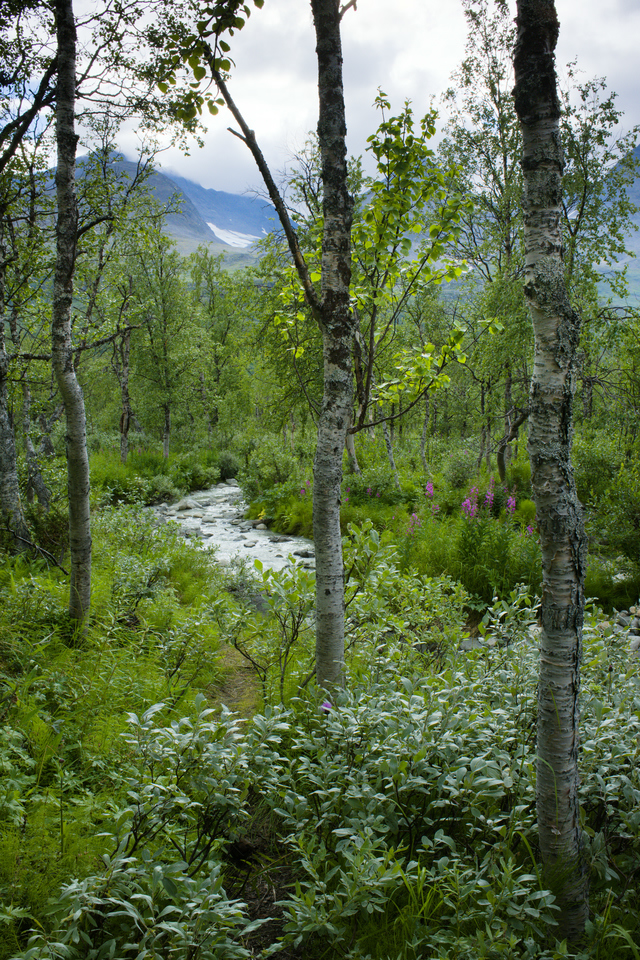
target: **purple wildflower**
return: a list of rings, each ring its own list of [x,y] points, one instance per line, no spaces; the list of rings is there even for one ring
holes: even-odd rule
[[[329,712],[332,708],[332,704],[327,700],[326,700],[320,705],[320,710],[326,714],[330,713]]]
[[[484,507],[490,512],[493,506],[494,496],[494,479],[492,475],[488,488],[485,495],[484,503]]]
[[[433,498],[434,493],[434,489],[433,484],[430,480],[426,485],[425,494],[425,496],[429,498]]]
[[[417,529],[421,527],[422,523],[418,515],[414,512],[410,517],[407,529],[407,536],[411,536],[415,533]]]
[[[472,519],[476,516],[478,509],[478,505],[477,501],[478,495],[478,488],[474,486],[471,490],[467,498],[463,502],[461,506],[462,511],[464,512],[468,519]]]

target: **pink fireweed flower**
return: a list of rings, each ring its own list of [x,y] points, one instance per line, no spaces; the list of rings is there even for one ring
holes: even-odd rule
[[[513,493],[507,498],[506,509],[507,514],[512,515],[514,514],[516,507],[516,499]]]
[[[468,496],[462,503],[461,508],[468,519],[472,519],[476,516],[478,509],[478,505],[477,501],[478,495],[478,488],[473,486]]]
[[[410,536],[414,534],[418,528],[420,528],[422,524],[420,519],[415,511],[410,517],[407,529],[407,535]]]
[[[530,523],[528,526],[527,524],[526,530],[527,534],[532,535],[534,534],[534,529],[532,525]]]
[[[434,489],[433,484],[430,480],[426,485],[425,494],[426,497],[433,498],[434,493]]]
[[[494,496],[494,479],[495,478],[491,477],[490,482],[485,495],[484,502],[484,507],[490,512],[493,506]]]

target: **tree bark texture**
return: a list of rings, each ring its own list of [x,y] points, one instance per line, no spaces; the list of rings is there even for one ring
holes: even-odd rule
[[[38,457],[31,436],[31,393],[28,385],[25,381],[22,386],[23,400],[23,429],[28,475],[27,499],[32,503],[34,494],[44,512],[48,512],[50,508],[51,492],[46,485],[39,466]]]
[[[130,367],[130,353],[131,327],[126,327],[121,333],[119,342],[114,342],[112,366],[119,381],[121,396],[120,441],[120,458],[122,463],[126,464],[128,453],[128,437],[133,413],[129,391]]]
[[[15,434],[9,411],[8,382],[9,359],[6,352],[5,339],[5,286],[6,250],[1,236],[0,239],[0,514],[3,527],[7,526],[12,537],[11,549],[17,553],[27,550],[29,539],[29,533],[23,516],[18,479]]]
[[[75,87],[76,33],[72,0],[56,0],[55,6],[58,53],[58,75],[56,105],[56,134],[57,152],[56,187],[57,199],[56,252],[52,320],[52,364],[65,409],[71,567],[69,613],[73,620],[82,623],[89,612],[91,592],[91,544],[89,490],[89,466],[86,442],[86,424],[83,394],[74,370],[71,331],[71,316],[76,250],[78,216],[75,183],[75,165],[77,141],[75,130]]]
[[[351,229],[353,202],[347,187],[346,134],[339,5],[338,0],[311,0],[317,44],[319,105],[318,137],[322,167],[324,228],[322,246],[322,283],[319,321],[323,337],[324,386],[314,466],[313,523],[316,554],[316,677],[319,684],[329,687],[343,683],[344,649],[344,577],[340,523],[342,457],[351,415],[353,387],[352,358],[355,324],[349,301],[351,270]]]
[[[572,411],[580,320],[569,301],[564,276],[560,222],[563,158],[559,127],[560,108],[556,87],[554,53],[559,27],[553,0],[517,0],[518,34],[514,58],[516,84],[515,103],[523,134],[525,261],[525,292],[529,302],[535,334],[535,360],[530,392],[529,451],[543,564],[542,626],[538,713],[537,809],[540,846],[548,881],[558,896],[561,909],[559,939],[578,940],[588,917],[588,879],[582,852],[578,802],[578,703],[586,560],[586,538],[571,465]]]
[[[168,403],[164,403],[162,407],[164,419],[163,436],[163,459],[168,460],[170,453],[171,421],[171,405]]]

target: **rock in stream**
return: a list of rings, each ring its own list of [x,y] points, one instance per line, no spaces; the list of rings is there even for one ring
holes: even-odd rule
[[[242,492],[236,481],[231,480],[216,485],[208,490],[195,492],[173,505],[161,504],[152,508],[158,517],[178,524],[185,536],[199,541],[202,548],[216,548],[216,561],[222,565],[228,565],[236,559],[249,560],[251,567],[256,559],[261,561],[265,569],[280,570],[292,564],[298,564],[311,569],[315,568],[314,543],[306,538],[272,534],[263,522],[244,519],[246,504],[242,496]]]

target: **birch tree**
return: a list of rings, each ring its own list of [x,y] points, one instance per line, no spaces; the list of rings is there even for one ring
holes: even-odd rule
[[[91,546],[89,494],[90,490],[89,465],[86,443],[86,421],[83,395],[74,370],[71,331],[71,314],[76,253],[78,214],[75,185],[75,168],[77,137],[75,130],[76,57],[76,31],[72,0],[56,0],[57,68],[56,119],[57,166],[55,179],[57,200],[56,255],[52,311],[52,365],[64,404],[66,420],[66,449],[68,476],[70,559],[71,564],[69,614],[72,620],[82,624],[89,612],[91,592]]]
[[[535,358],[530,394],[529,451],[542,554],[543,575],[541,648],[537,734],[537,810],[540,847],[549,883],[557,893],[560,906],[560,938],[579,939],[588,917],[588,881],[582,848],[578,801],[578,702],[587,542],[571,464],[572,410],[580,319],[571,306],[566,289],[561,230],[563,154],[560,133],[560,103],[557,92],[554,57],[559,27],[553,0],[517,0],[517,39],[514,56],[516,83],[514,97],[523,137],[525,286],[535,333]]]
[[[0,518],[2,525],[8,527],[11,539],[11,549],[16,552],[23,552],[26,548],[29,536],[23,513],[18,479],[15,437],[9,410],[8,395],[8,381],[9,359],[6,349],[5,336],[5,282],[7,259],[7,250],[2,231],[2,222],[0,217]]]
[[[318,141],[320,150],[323,194],[323,229],[320,290],[312,279],[281,196],[254,135],[231,96],[224,78],[231,66],[226,54],[230,47],[222,35],[242,27],[250,11],[248,5],[236,0],[198,7],[199,21],[194,33],[168,11],[168,20],[152,30],[166,64],[166,80],[158,86],[171,96],[177,70],[187,61],[197,80],[212,77],[220,97],[207,99],[212,112],[217,112],[217,103],[225,102],[241,130],[237,134],[251,150],[280,219],[308,306],[320,329],[323,342],[323,396],[319,417],[315,459],[313,518],[316,553],[316,680],[328,688],[343,683],[344,649],[344,578],[340,522],[342,454],[352,409],[352,352],[356,326],[350,306],[352,197],[348,188],[345,107],[344,103],[340,19],[350,3],[341,9],[338,0],[311,0],[316,39],[319,102]],[[196,86],[181,109],[186,119],[200,112],[208,95]],[[261,7],[264,0],[254,0],[255,6]],[[167,57],[167,35],[171,38]]]

